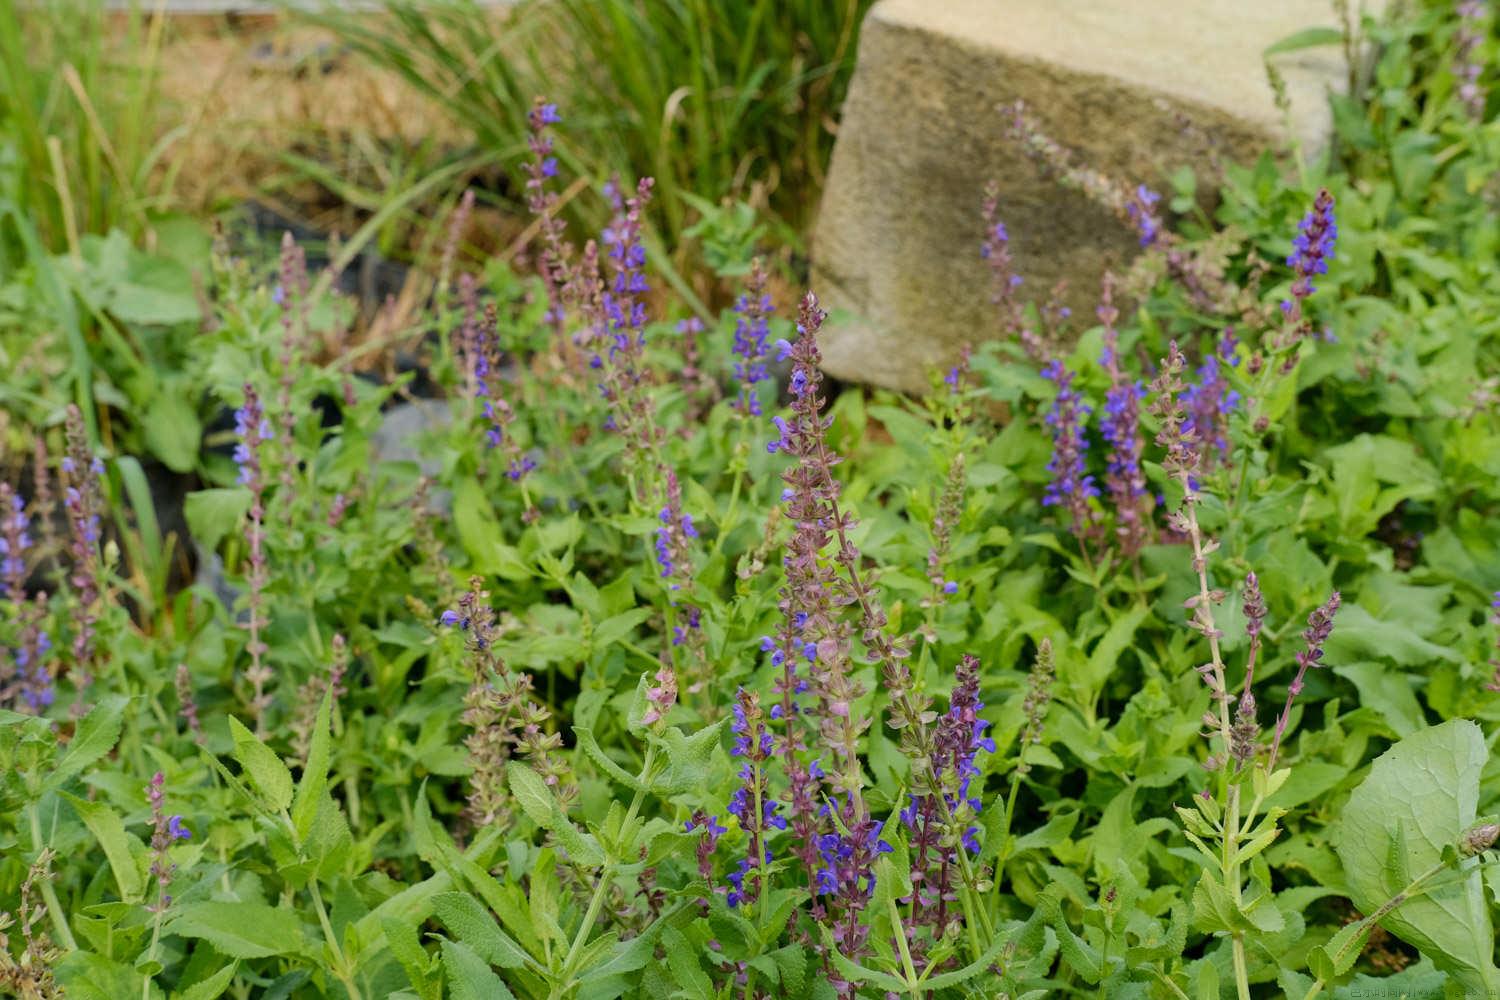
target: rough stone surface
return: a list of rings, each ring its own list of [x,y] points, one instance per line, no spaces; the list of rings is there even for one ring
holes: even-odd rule
[[[1070,281],[1065,301],[1078,316],[1091,316],[1103,270],[1120,266],[1136,252],[1136,240],[1110,213],[1048,179],[1006,134],[1007,116],[996,107],[1024,100],[1043,131],[1074,153],[1080,164],[1164,191],[1166,176],[1181,165],[1203,166],[1210,153],[1244,161],[1296,137],[1310,155],[1325,146],[1332,124],[1324,91],[1345,79],[1341,51],[1336,45],[1277,56],[1294,110],[1288,136],[1263,69],[1263,49],[1296,31],[1333,22],[1327,5],[1294,0],[880,0],[866,20],[813,243],[813,285],[832,312],[823,345],[826,369],[836,376],[911,391],[927,389],[929,369],[950,362],[961,345],[997,336],[986,267],[979,257],[983,187],[992,178],[1000,184],[1000,217],[1006,222],[1026,298],[1043,299],[1060,278]]]

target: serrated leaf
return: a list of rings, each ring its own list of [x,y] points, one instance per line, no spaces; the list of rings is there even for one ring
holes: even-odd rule
[[[278,812],[289,807],[293,797],[293,782],[289,769],[272,750],[234,717],[229,716],[229,725],[234,741],[234,756],[270,811]]]
[[[448,978],[449,994],[452,1000],[514,1000],[514,996],[499,976],[495,974],[481,957],[464,944],[445,939],[441,942],[444,969]]]
[[[220,953],[232,958],[252,959],[305,953],[306,945],[299,920],[286,910],[260,903],[241,901],[210,901],[183,905],[167,924],[166,933],[204,940]]]
[[[551,791],[544,779],[527,765],[518,761],[511,761],[507,768],[508,782],[513,795],[531,820],[538,825],[546,828],[552,825],[555,802]]]
[[[175,1000],[214,1000],[223,994],[233,980],[238,969],[238,961],[233,961],[206,978],[180,992],[173,994]]]
[[[1481,775],[1489,757],[1481,729],[1474,722],[1454,720],[1418,732],[1396,743],[1372,764],[1369,776],[1353,791],[1340,819],[1337,847],[1347,878],[1350,897],[1363,913],[1372,913],[1407,886],[1401,879],[1430,870],[1476,821]],[[1493,962],[1495,936],[1476,859],[1461,862],[1466,875],[1407,901],[1381,920],[1381,927],[1415,946],[1470,991],[1485,995],[1500,991],[1500,974]],[[1395,838],[1405,838],[1405,865],[1394,871],[1389,852]]]
[[[652,785],[653,791],[662,796],[674,795],[700,787],[709,776],[711,759],[720,742],[720,734],[727,720],[723,719],[702,729],[690,736],[686,736],[676,727],[669,728],[658,738],[667,758],[667,768]]]
[[[79,723],[64,755],[44,784],[45,789],[58,788],[70,778],[82,772],[112,750],[119,738],[122,727],[124,710],[130,699],[123,695],[110,695],[100,700]]]
[[[528,963],[529,957],[519,944],[503,931],[493,917],[470,894],[458,892],[447,892],[433,897],[434,913],[455,936],[491,965],[505,969],[522,967]]]
[[[981,955],[972,962],[962,968],[933,976],[926,981],[925,989],[936,990],[958,985],[984,973],[997,963],[1009,940],[1008,936],[997,932]]]
[[[667,928],[664,933],[664,942],[668,965],[677,984],[694,996],[708,996],[713,994],[712,981],[702,967],[694,950],[682,933],[675,928]]]
[[[438,1000],[441,991],[432,974],[432,957],[421,946],[415,927],[408,923],[388,917],[380,919],[380,925],[390,950],[407,974],[408,980],[423,1000]]]

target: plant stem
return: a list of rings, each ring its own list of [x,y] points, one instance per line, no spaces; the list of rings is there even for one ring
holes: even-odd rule
[[[920,998],[919,980],[910,951],[906,933],[898,905],[894,897],[889,897],[887,902],[911,997],[915,1000]]]
[[[571,979],[575,966],[581,955],[600,913],[618,861],[612,858],[603,866],[587,910],[563,963],[562,978],[565,982]],[[640,775],[640,781],[620,829],[623,833],[629,831],[643,803],[646,785],[653,773],[656,755],[655,744],[648,744]]]
[[[361,994],[354,980],[346,958],[330,923],[315,876],[309,881],[308,888],[323,932],[337,964],[334,970],[335,974],[344,986],[351,1000],[361,1000]]]
[[[39,879],[42,898],[47,907],[58,941],[66,951],[77,951],[78,947],[50,879]],[[44,847],[38,808],[36,802],[28,804],[33,844],[33,848],[40,854]]]

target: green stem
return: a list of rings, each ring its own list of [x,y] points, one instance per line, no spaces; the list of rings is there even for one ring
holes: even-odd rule
[[[344,986],[351,1000],[361,1000],[361,994],[354,980],[346,958],[330,923],[316,879],[309,881],[309,891],[323,932],[336,961],[335,974]]]
[[[52,922],[57,939],[66,951],[77,951],[78,947],[50,879],[44,878],[39,880],[41,894]],[[45,849],[37,804],[33,802],[28,805],[33,843],[33,848],[39,853]]]
[[[618,861],[612,858],[602,869],[587,910],[563,963],[562,978],[566,986],[570,986],[572,976],[601,910]],[[643,803],[646,787],[651,777],[655,765],[656,749],[654,743],[648,745],[640,776],[640,780],[620,830],[625,834],[630,830]]]
[[[910,951],[899,907],[894,897],[890,897],[887,901],[899,950],[902,960],[909,992],[913,1000],[920,1000],[919,980]]]

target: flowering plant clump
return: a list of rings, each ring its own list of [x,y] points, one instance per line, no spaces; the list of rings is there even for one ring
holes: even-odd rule
[[[1225,165],[1211,214],[1192,174],[1118,179],[1080,165],[1021,108],[1008,115],[1020,144],[1050,172],[1115,212],[1135,256],[1106,275],[1093,312],[1031,297],[995,190],[975,192],[974,221],[954,242],[982,255],[994,323],[935,366],[925,399],[834,386],[822,371],[823,303],[773,258],[736,260],[719,315],[687,293],[644,230],[650,179],[570,180],[567,109],[536,101],[516,186],[534,215],[524,269],[459,253],[479,196],[459,197],[434,293],[409,330],[389,315],[377,326],[418,369],[385,378],[345,345],[351,312],[293,240],[271,261],[219,253],[206,264],[193,356],[178,376],[206,403],[180,519],[155,507],[144,467],[103,411],[61,404],[45,419],[0,428],[0,993],[22,997],[199,998],[897,998],[1486,996],[1500,991],[1494,948],[1500,802],[1492,751],[1500,718],[1500,298],[1494,279],[1492,84],[1483,5],[1430,5],[1381,27],[1371,92],[1338,99],[1342,163]],[[597,199],[603,231],[576,233],[558,215],[570,199]]]

